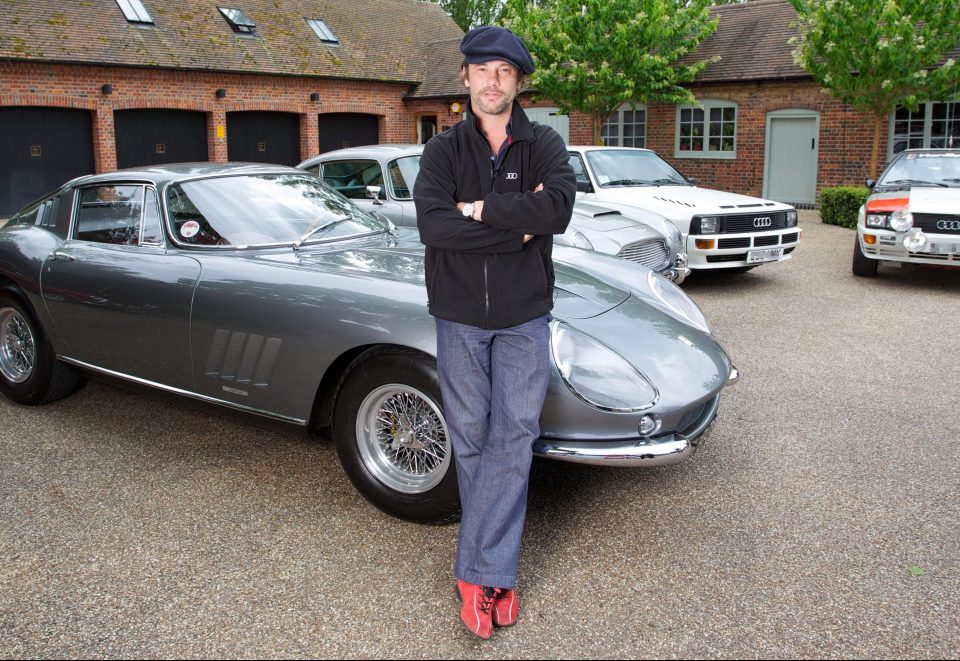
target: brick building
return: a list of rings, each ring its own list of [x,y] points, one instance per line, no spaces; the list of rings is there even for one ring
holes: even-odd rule
[[[220,0],[16,0],[0,14],[0,218],[73,176],[144,164],[204,160],[242,160],[294,164],[318,153],[350,144],[419,142],[459,120],[459,110],[466,98],[457,70],[461,30],[435,3],[418,0]],[[692,56],[717,57],[691,87],[701,105],[687,108],[661,104],[620,108],[603,127],[606,143],[652,148],[702,185],[811,205],[821,187],[863,183],[872,135],[862,116],[822,91],[791,59],[794,12],[787,0],[758,0],[713,8],[720,27]],[[891,119],[884,150],[960,142],[960,103],[926,103],[914,114],[899,110]],[[573,144],[589,143],[593,133],[589,116],[559,116],[549,101],[528,92],[521,97],[533,119],[553,125]]]

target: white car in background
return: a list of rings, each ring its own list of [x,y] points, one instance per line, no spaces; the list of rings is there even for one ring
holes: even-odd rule
[[[419,161],[424,145],[408,144],[382,144],[346,148],[324,153],[301,162],[297,167],[317,174],[326,183],[366,211],[379,213],[400,226],[416,227],[416,212],[412,194],[414,182],[419,171]],[[612,255],[640,264],[680,284],[689,273],[682,235],[671,222],[657,213],[621,204],[603,204],[577,201],[567,233],[554,237],[555,244],[576,247]]]
[[[790,205],[763,199],[697,187],[650,149],[572,145],[569,149],[578,184],[578,201],[610,203],[632,206],[667,217],[683,235],[689,266],[693,270],[724,269],[743,272],[760,264],[788,260],[799,243],[801,231],[797,225],[797,210]]]

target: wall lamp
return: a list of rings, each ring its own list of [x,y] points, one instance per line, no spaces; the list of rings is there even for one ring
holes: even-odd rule
[[[112,94],[112,84],[107,83],[109,84],[103,84],[101,87],[101,91],[103,95],[108,95]]]
[[[310,101],[314,102],[318,102],[320,100],[320,96],[318,92],[314,92],[310,94]]]
[[[215,92],[215,94],[216,98],[221,99],[226,97],[226,90],[222,88],[218,88]]]

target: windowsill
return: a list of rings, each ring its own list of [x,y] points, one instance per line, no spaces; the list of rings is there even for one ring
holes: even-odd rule
[[[736,160],[736,152],[696,152],[675,150],[674,154],[674,158],[687,159],[718,160]]]

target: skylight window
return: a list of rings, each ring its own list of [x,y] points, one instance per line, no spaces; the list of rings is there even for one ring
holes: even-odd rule
[[[154,24],[154,21],[140,0],[117,0],[117,3],[123,12],[128,22],[139,24]]]
[[[340,42],[339,38],[332,32],[323,20],[317,19],[306,19],[311,28],[312,28],[322,42],[329,43],[339,44]]]
[[[218,7],[218,8],[235,32],[243,34],[254,34],[256,23],[245,14],[242,10],[238,9]]]

